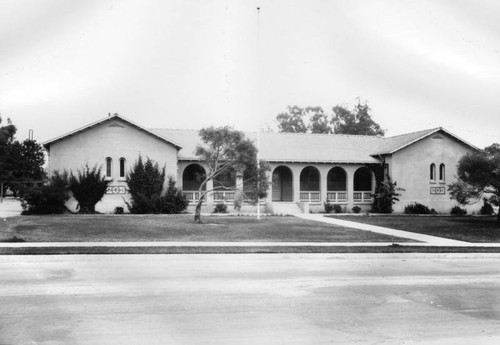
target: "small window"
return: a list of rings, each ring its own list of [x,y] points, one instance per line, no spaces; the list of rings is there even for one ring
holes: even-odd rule
[[[445,165],[443,164],[441,164],[439,170],[439,180],[441,181],[445,181]]]
[[[436,167],[434,163],[433,162],[430,166],[430,181],[436,181]]]
[[[120,178],[125,178],[125,165],[126,161],[125,158],[120,158],[119,163],[119,174]]]
[[[106,176],[107,178],[111,178],[112,176],[112,158],[108,157],[106,159]]]

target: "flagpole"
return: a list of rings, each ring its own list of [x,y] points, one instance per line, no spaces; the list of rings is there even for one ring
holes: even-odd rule
[[[260,114],[257,114],[257,157],[257,220],[260,220],[261,217],[260,206],[260,163]],[[257,71],[258,84],[260,84],[260,51],[260,7],[257,7],[257,66],[258,70]],[[256,85],[258,86],[258,99],[257,104],[260,104],[260,93],[259,89],[260,85]]]
[[[259,196],[260,188],[260,125],[257,131],[257,220],[260,220],[260,194]]]

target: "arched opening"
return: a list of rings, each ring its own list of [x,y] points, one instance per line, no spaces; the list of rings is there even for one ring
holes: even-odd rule
[[[213,195],[214,202],[230,201],[234,201],[236,190],[235,192],[236,186],[236,171],[232,168],[228,168],[220,174],[214,178],[213,183],[214,190]]]
[[[328,172],[327,179],[327,202],[347,202],[347,175],[344,169],[338,167],[334,167]]]
[[[293,177],[292,172],[289,167],[284,166],[280,166],[273,170],[272,177],[272,201],[293,201]]]
[[[357,169],[354,175],[354,185],[353,202],[361,202],[366,203],[371,202],[372,196],[372,172],[368,169],[364,167]]]
[[[106,176],[107,178],[111,178],[112,176],[112,158],[108,157],[106,159]]]
[[[316,202],[320,201],[320,173],[318,169],[311,166],[309,166],[304,168],[301,172],[300,177],[300,202]]]
[[[189,202],[196,202],[200,199],[200,194],[199,190],[202,183],[205,179],[206,175],[205,169],[201,165],[197,164],[190,164],[185,168],[183,172],[182,179],[183,192]],[[206,190],[206,186],[203,186],[202,190]]]

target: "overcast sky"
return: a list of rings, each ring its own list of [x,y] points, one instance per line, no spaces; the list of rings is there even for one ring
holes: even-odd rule
[[[320,105],[329,112],[335,104],[354,104],[357,98],[368,101],[373,119],[386,129],[388,136],[441,126],[482,148],[500,139],[500,0],[425,0],[413,1],[345,0],[276,0],[246,1],[224,0],[173,1],[117,0],[0,0],[0,113],[17,124],[19,140],[27,137],[29,128],[34,129],[35,139],[43,142],[116,112],[147,128],[199,128],[209,125],[230,125],[242,130],[252,130],[274,124],[275,116],[289,105],[310,106]]]

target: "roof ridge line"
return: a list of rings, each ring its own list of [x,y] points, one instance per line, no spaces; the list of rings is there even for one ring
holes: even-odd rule
[[[404,136],[415,134],[423,132],[432,131],[443,129],[443,127],[434,127],[436,128],[432,128],[421,130],[415,131],[401,134],[387,137],[382,137],[385,139],[395,138],[399,137]]]

